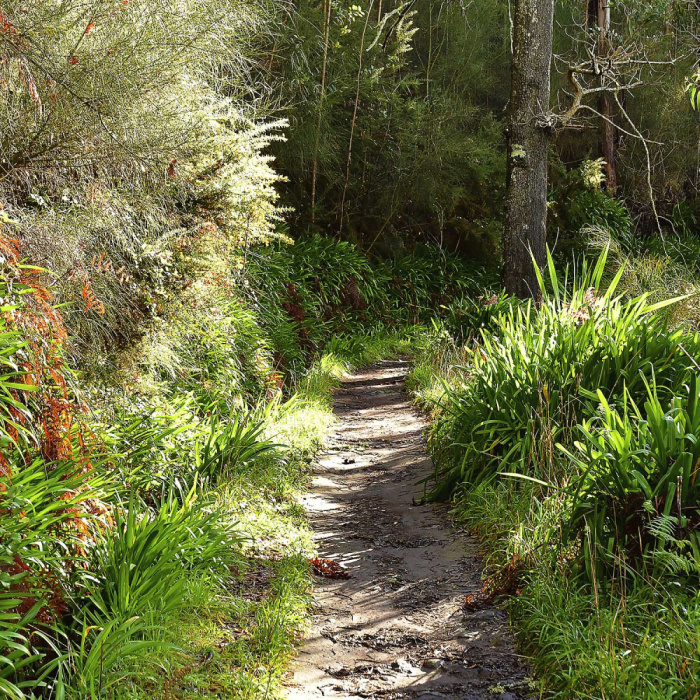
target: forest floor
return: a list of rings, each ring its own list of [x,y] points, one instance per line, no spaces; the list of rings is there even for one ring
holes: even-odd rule
[[[531,692],[526,666],[516,652],[507,615],[495,606],[469,612],[464,609],[465,596],[480,590],[483,564],[478,554],[478,543],[466,533],[452,529],[445,506],[415,506],[424,490],[417,482],[432,471],[423,436],[425,422],[402,389],[409,363],[399,360],[382,362],[345,379],[335,395],[335,411],[338,421],[316,469],[310,491],[303,499],[321,557],[334,560],[347,569],[348,579],[316,577],[315,595],[316,607],[311,629],[297,659],[288,691],[290,699],[330,697],[355,698],[526,698]]]

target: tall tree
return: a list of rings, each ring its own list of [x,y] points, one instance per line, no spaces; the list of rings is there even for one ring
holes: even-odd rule
[[[513,19],[513,48],[511,70],[511,85],[507,132],[507,184],[503,282],[508,293],[524,298],[539,298],[539,288],[533,262],[541,266],[544,262],[546,247],[547,183],[548,150],[553,129],[549,110],[554,8],[554,0],[515,0]]]
[[[598,107],[601,117],[601,154],[606,164],[606,189],[613,195],[617,189],[615,127],[613,121],[613,112],[610,92],[601,90]],[[588,21],[589,27],[597,27],[597,35],[596,46],[598,59],[602,62],[611,54],[610,32],[611,28],[611,21],[610,0],[589,0],[588,11]],[[605,74],[601,73],[601,87],[607,87],[609,82]]]
[[[315,224],[317,178],[318,176],[318,154],[320,143],[320,139],[323,109],[326,90],[326,79],[328,59],[329,37],[330,32],[332,0],[327,0],[324,6],[324,17],[325,15],[323,49],[322,70],[316,130],[316,137],[313,154],[312,177],[311,206],[311,222]]]

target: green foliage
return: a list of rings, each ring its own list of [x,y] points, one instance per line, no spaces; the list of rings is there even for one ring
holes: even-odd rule
[[[322,230],[390,254],[402,241],[448,241],[475,258],[490,259],[498,256],[504,191],[503,116],[509,97],[511,14],[508,2],[479,0],[436,8],[428,1],[409,3],[353,5],[340,2],[300,3],[283,10],[283,28],[266,65],[270,79],[277,79],[290,123],[288,142],[275,148],[280,170],[290,178],[284,192],[296,210],[291,219],[294,233]],[[550,245],[554,249],[583,246],[577,230],[584,225],[605,225],[627,235],[634,229],[648,235],[659,229],[650,207],[650,183],[665,230],[677,203],[688,198],[697,210],[697,115],[688,104],[696,85],[697,11],[691,4],[662,0],[611,5],[610,51],[629,51],[625,60],[613,62],[608,69],[620,83],[634,85],[634,100],[610,97],[617,184],[617,192],[601,191],[602,120],[598,115],[598,72],[582,75],[586,90],[591,90],[570,129],[560,130],[553,144]],[[593,19],[580,3],[566,1],[556,5],[555,54],[560,58],[553,75],[553,97],[559,114],[572,103],[566,65],[585,65],[600,49]],[[598,164],[598,179],[585,178],[586,165]]]
[[[421,245],[407,253],[386,261],[380,270],[386,279],[388,288],[386,294],[392,303],[391,313],[393,318],[399,318],[410,323],[428,322],[443,309],[447,309],[454,301],[475,293],[482,288],[490,276],[489,271],[471,264],[458,256],[444,251],[433,246]]]
[[[572,576],[566,562],[572,549],[562,547],[558,532],[566,505],[559,493],[544,495],[538,485],[510,479],[479,486],[460,493],[460,503],[455,513],[461,524],[476,532],[488,548],[488,565],[496,571],[517,556],[525,563],[520,594],[507,601],[523,654],[527,654],[542,692],[563,698],[579,697],[666,698],[669,692],[682,695],[697,688],[698,657],[697,647],[700,636],[697,594],[676,584],[684,579],[670,576],[666,582],[628,581],[626,586],[595,587]]]
[[[71,573],[80,561],[78,552],[86,531],[88,499],[95,499],[103,495],[104,478],[89,478],[85,473],[76,473],[74,464],[47,465],[42,459],[36,458],[26,465],[20,460],[12,464],[12,477],[5,473],[2,479],[2,513],[0,517],[2,544],[0,551],[0,606],[2,610],[0,629],[0,657],[2,661],[0,685],[9,697],[24,698],[23,691],[50,686],[49,680],[59,669],[64,656],[55,654],[58,642],[54,624],[66,612],[71,588]]]
[[[643,407],[635,406],[627,391],[618,410],[612,409],[601,392],[599,398],[602,409],[600,416],[583,422],[580,428],[582,440],[576,443],[575,454],[567,453],[579,469],[569,488],[571,494],[570,519],[564,530],[565,538],[580,537],[588,575],[595,578],[594,569],[598,566],[597,578],[602,580],[609,569],[640,569],[645,563],[651,565],[650,575],[690,573],[700,576],[700,552],[696,521],[700,506],[700,485],[696,480],[700,447],[697,435],[700,430],[699,390],[697,375],[693,373],[688,387],[684,387],[666,410],[659,399],[656,386],[648,387],[648,397]]]
[[[618,245],[627,246],[632,240],[634,227],[631,213],[623,201],[614,198],[601,187],[605,179],[604,170],[605,163],[602,159],[594,160],[585,159],[579,168],[568,170],[560,163],[554,173],[548,221],[548,237],[550,241],[556,241],[557,251],[562,253],[562,259],[569,257],[572,249],[587,253],[591,232],[605,232],[606,238]]]
[[[137,616],[128,619],[118,617],[109,619],[102,625],[86,625],[80,637],[80,641],[70,652],[67,658],[70,664],[67,668],[70,674],[70,693],[80,698],[93,698],[112,691],[121,679],[114,677],[110,670],[125,659],[143,654],[149,650],[164,646],[150,638],[154,629]],[[58,685],[59,692],[66,692],[60,681]]]
[[[522,646],[542,680],[542,690],[558,697],[660,697],[696,690],[698,626],[697,588],[700,572],[698,465],[698,335],[683,306],[696,304],[694,298],[667,298],[688,291],[675,280],[695,278],[679,257],[662,256],[664,243],[670,253],[678,241],[620,242],[601,237],[603,252],[595,263],[583,261],[575,275],[557,272],[551,256],[540,280],[544,298],[540,306],[496,296],[492,313],[474,301],[457,324],[447,315],[448,325],[437,323],[409,379],[414,396],[436,417],[429,437],[438,480],[428,497],[454,497],[454,515],[487,544],[489,568],[521,566],[519,593],[508,602],[517,624]],[[643,269],[657,260],[659,284],[647,284]],[[631,267],[616,268],[623,258]]]
[[[28,644],[26,638],[27,632],[41,607],[41,603],[37,603],[21,616],[15,611],[20,601],[13,594],[3,591],[0,595],[0,613],[2,617],[2,624],[0,628],[0,647],[2,651],[2,658],[3,669],[0,675],[0,691],[5,697],[22,700],[25,696],[22,688],[40,685],[40,680],[35,681],[28,684],[16,679],[21,674],[26,673],[26,667],[41,661],[41,654],[33,653]],[[18,574],[14,576],[5,576],[4,585],[9,587],[17,586],[25,574]],[[12,564],[14,560],[1,557],[2,565],[7,566]]]
[[[102,439],[107,448],[108,462],[116,457],[125,484],[142,493],[167,491],[168,486],[174,482],[191,483],[191,465],[182,465],[179,457],[192,441],[206,432],[206,425],[201,425],[196,421],[192,409],[193,400],[188,397],[183,400],[171,402],[161,407],[148,406],[138,400],[126,409],[116,406],[106,416],[110,420],[101,433]],[[129,499],[128,488],[118,488],[121,497]]]
[[[494,288],[486,289],[476,299],[472,294],[459,297],[451,302],[444,312],[444,320],[446,328],[453,337],[459,341],[466,342],[478,336],[485,330],[492,330],[498,318],[515,304],[518,304],[516,300]]]
[[[280,136],[284,122],[266,120],[266,110],[253,108],[249,95],[266,89],[248,70],[255,42],[268,34],[271,17],[265,3],[245,2],[235,6],[216,0],[170,3],[79,2],[71,0],[55,6],[44,2],[6,3],[3,8],[1,80],[9,99],[2,101],[3,131],[0,195],[4,209],[12,211],[23,255],[52,271],[51,282],[58,301],[70,304],[64,311],[74,359],[92,374],[109,378],[119,366],[118,352],[141,338],[146,323],[170,320],[170,304],[188,282],[221,272],[240,248],[275,239],[282,212],[274,186],[278,179],[264,150]]]
[[[231,546],[242,540],[232,525],[227,525],[221,513],[195,500],[197,494],[193,490],[182,503],[172,494],[150,513],[141,514],[133,497],[123,515],[116,507],[114,529],[101,536],[91,552],[96,563],[90,568],[99,574],[87,576],[84,583],[86,596],[80,608],[85,620],[93,624],[105,624],[114,619],[125,621],[143,616],[150,610],[165,615],[181,606],[186,590],[187,576],[190,571],[203,571],[212,576],[221,576],[230,560]]]
[[[152,677],[151,664],[156,655],[176,654],[166,630],[195,604],[215,605],[230,583],[232,566],[241,566],[245,557],[273,556],[266,549],[298,540],[305,553],[313,553],[299,522],[299,510],[292,500],[332,418],[329,397],[340,376],[353,365],[372,362],[389,354],[409,354],[419,341],[420,331],[399,326],[419,302],[423,315],[443,283],[464,289],[462,264],[449,257],[433,266],[427,250],[412,258],[415,269],[397,259],[397,271],[371,263],[356,247],[316,237],[290,249],[252,247],[248,252],[254,263],[242,270],[231,257],[224,284],[213,284],[212,269],[190,257],[182,264],[192,278],[161,313],[170,323],[152,324],[140,342],[121,354],[122,368],[107,384],[85,385],[84,397],[92,408],[88,422],[63,420],[67,409],[82,417],[82,406],[72,402],[67,386],[45,409],[24,399],[34,394],[53,396],[42,382],[63,380],[60,354],[41,356],[54,373],[39,382],[35,392],[14,381],[27,344],[22,333],[8,333],[8,372],[2,388],[12,400],[10,416],[22,432],[41,416],[66,455],[59,463],[49,463],[37,440],[25,439],[9,467],[0,522],[8,548],[1,566],[6,575],[3,683],[17,697],[41,690],[87,698],[115,690],[126,667]],[[281,683],[281,664],[290,655],[292,634],[300,626],[307,585],[303,565],[296,560],[294,580],[276,608],[264,607],[264,634],[246,654],[262,653],[269,664],[269,682]],[[404,273],[414,281],[403,314],[390,301],[393,276]],[[268,689],[241,670],[241,683],[262,694]],[[59,327],[57,311],[45,301],[39,309]],[[22,308],[18,323],[23,329],[36,310]],[[279,319],[288,319],[287,357],[279,334],[286,329]],[[446,279],[436,284],[430,276],[446,270]],[[391,330],[382,325],[383,316],[392,321]]]
[[[359,240],[390,254],[397,239],[439,241],[446,233],[467,239],[479,252],[492,253],[492,240],[481,241],[482,223],[499,213],[503,190],[504,162],[500,152],[503,139],[498,118],[505,102],[499,79],[506,76],[507,58],[498,45],[506,17],[505,4],[479,0],[466,8],[449,5],[438,11],[428,3],[395,3],[392,7],[373,2],[363,7],[331,2],[328,48],[325,52],[326,4],[302,3],[289,10],[284,29],[269,63],[270,73],[278,79],[290,123],[288,143],[276,150],[280,169],[291,181],[285,189],[297,212],[292,219],[296,230],[306,231],[310,226]],[[315,202],[311,202],[315,174],[316,183]]]
[[[236,416],[233,420],[223,424],[217,419],[212,420],[209,434],[202,443],[196,442],[194,448],[194,460],[196,471],[203,477],[208,479],[225,477],[233,472],[245,469],[246,465],[259,460],[262,456],[274,453],[277,446],[262,437],[266,426],[264,421],[246,421],[244,417]]]
[[[276,359],[276,369],[293,377],[332,339],[359,337],[382,326],[399,327],[428,321],[439,305],[476,287],[489,274],[478,270],[458,256],[433,246],[422,246],[388,260],[371,261],[353,244],[316,235],[297,242],[290,248],[259,249],[249,266],[251,284],[242,290],[258,313]]]
[[[241,564],[228,584],[235,594],[218,597],[180,615],[176,625],[162,631],[162,645],[158,648],[133,658],[123,665],[116,697],[144,699],[167,692],[190,693],[194,692],[217,693],[226,697],[260,698],[281,696],[284,690],[287,663],[293,654],[299,630],[303,628],[311,598],[307,559],[300,553],[266,561],[254,560]],[[265,594],[255,585],[260,578],[266,581]],[[295,541],[293,547],[306,545]],[[159,674],[152,668],[163,669]],[[202,658],[211,660],[201,664]]]
[[[424,404],[442,415],[432,438],[443,492],[456,488],[484,520],[489,509],[507,521],[506,501],[519,519],[507,552],[564,578],[573,570],[613,597],[642,578],[689,585],[697,579],[696,364],[700,340],[682,328],[698,319],[694,297],[663,310],[653,306],[669,295],[695,294],[697,271],[696,127],[694,77],[685,95],[677,82],[696,70],[685,57],[662,79],[631,92],[624,105],[652,146],[651,173],[641,143],[629,137],[620,150],[621,199],[605,193],[595,128],[560,137],[551,198],[551,237],[576,249],[605,234],[611,255],[570,281],[550,273],[541,309],[502,296],[493,272],[477,270],[452,252],[498,261],[504,178],[502,115],[507,102],[509,6],[499,0],[435,6],[431,3],[275,5],[262,1],[195,0],[142,2],[9,0],[0,10],[0,214],[2,263],[0,337],[0,435],[2,482],[0,517],[0,691],[11,697],[185,694],[215,679],[220,695],[268,696],[277,692],[308,604],[308,557],[314,551],[294,497],[332,419],[328,398],[344,370],[388,355],[424,352],[413,377]],[[626,47],[643,41],[658,73],[669,52],[695,48],[694,19],[666,2],[615,5],[616,36]],[[601,686],[571,674],[592,695],[616,696],[615,665],[602,653],[605,633],[619,646],[616,623],[585,595],[571,594],[571,608],[581,617],[595,606],[599,616],[580,635],[593,649]],[[662,645],[661,624],[678,625],[678,610],[667,603],[644,637],[639,668],[672,678],[673,692],[693,665],[670,671],[648,651]],[[530,614],[542,642],[558,661],[577,656],[565,620],[552,613],[550,627]],[[635,239],[634,227],[647,231],[649,182],[664,195],[658,209],[681,239]],[[558,3],[560,55],[582,49],[580,5]],[[684,600],[689,618],[684,639],[673,635],[662,658],[690,659],[696,606]],[[259,566],[271,574],[261,596],[248,595]],[[409,326],[437,316],[430,337]],[[628,666],[620,678],[641,695]],[[317,232],[360,241],[360,248]],[[285,218],[300,237],[292,246]],[[211,654],[216,671],[198,662]]]
[[[593,252],[606,247],[609,251],[607,276],[611,277],[622,268],[618,289],[630,298],[646,293],[651,302],[661,301],[671,295],[685,297],[677,303],[664,309],[662,313],[670,327],[696,327],[699,319],[698,296],[700,289],[698,285],[698,268],[695,262],[696,238],[690,235],[680,236],[670,235],[662,239],[657,237],[642,240],[636,239],[620,242],[611,237],[608,233],[599,229],[591,228],[586,233],[589,247]]]
[[[23,374],[19,365],[22,359],[22,351],[27,342],[18,331],[10,330],[6,321],[3,317],[0,321],[0,364],[3,373],[0,377],[0,448],[4,450],[21,439],[25,441],[31,439],[31,431],[23,424],[31,413],[28,409],[17,397],[17,390],[32,392],[33,388],[22,381]],[[6,306],[1,307],[3,313],[7,314],[18,307]],[[5,292],[8,287],[3,283]]]
[[[550,256],[549,292],[542,281],[544,300],[538,309],[530,303],[509,306],[492,321],[491,329],[484,331],[471,356],[469,384],[449,395],[449,413],[444,428],[450,435],[451,449],[438,462],[436,497],[449,493],[461,482],[476,484],[507,469],[548,482],[558,482],[560,470],[554,446],[558,441],[569,445],[574,426],[597,411],[598,391],[612,404],[628,393],[636,398],[646,391],[645,382],[654,378],[659,394],[670,398],[694,370],[691,358],[679,350],[683,342],[691,356],[700,342],[696,336],[685,338],[680,332],[670,333],[662,321],[654,318],[644,296],[626,301],[613,297],[619,275],[600,298],[597,293],[605,267],[605,253],[592,268],[585,266],[579,276],[570,282],[557,278]]]

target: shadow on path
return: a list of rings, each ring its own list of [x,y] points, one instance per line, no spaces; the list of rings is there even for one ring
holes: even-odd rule
[[[340,561],[352,575],[348,580],[316,579],[317,614],[296,662],[288,693],[289,698],[435,698],[514,699],[527,697],[526,670],[516,652],[506,615],[496,607],[469,613],[461,607],[465,596],[480,589],[481,567],[474,539],[451,528],[444,505],[412,506],[412,499],[422,496],[422,487],[415,484],[433,469],[425,450],[423,418],[412,408],[403,388],[407,362],[382,362],[345,380],[334,398],[338,422],[327,449],[316,468],[312,489],[303,500],[322,556]]]

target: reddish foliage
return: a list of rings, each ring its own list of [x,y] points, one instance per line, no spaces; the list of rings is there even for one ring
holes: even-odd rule
[[[82,295],[83,299],[86,303],[86,307],[85,312],[87,313],[94,309],[101,315],[105,315],[105,308],[103,303],[96,296],[92,287],[92,285],[89,279],[87,279],[84,284],[82,290]]]
[[[297,303],[293,301],[282,303],[282,307],[293,320],[299,323],[304,322],[306,315],[305,311],[302,306]]]
[[[346,569],[336,561],[329,559],[322,559],[317,558],[309,560],[314,574],[323,577],[333,579],[350,579],[350,574]]]
[[[28,461],[36,455],[36,448],[48,464],[62,460],[74,460],[76,472],[87,473],[91,468],[86,437],[91,435],[80,419],[84,409],[75,399],[68,385],[63,351],[67,335],[61,316],[52,303],[52,295],[42,282],[42,271],[20,265],[20,249],[18,241],[0,234],[0,255],[3,259],[1,275],[9,291],[8,305],[18,307],[4,312],[3,317],[9,329],[18,332],[25,344],[25,359],[20,365],[23,376],[21,382],[35,390],[10,389],[11,396],[22,408],[12,406],[8,408],[11,420],[18,425],[33,428],[38,442],[38,447],[27,446],[21,456]],[[58,579],[48,572],[37,573],[17,555],[13,563],[0,568],[11,575],[26,574],[14,587],[20,602],[16,612],[24,613],[36,604],[38,594],[46,601],[36,617],[38,622],[51,623],[67,609]],[[86,542],[91,536],[87,516],[100,518],[107,525],[112,521],[108,509],[99,501],[91,497],[88,483],[81,490],[83,495],[69,491],[61,497],[67,501],[62,528],[77,534],[78,541]],[[12,480],[9,455],[0,453],[0,471],[6,480]],[[7,423],[1,428],[15,440],[19,437],[18,429]],[[10,296],[13,289],[23,291],[21,295]],[[0,497],[5,489],[0,483]],[[76,495],[82,499],[78,507]]]
[[[40,594],[45,603],[34,618],[38,623],[51,624],[69,610],[58,581],[51,573],[44,573],[40,582],[35,573],[19,556],[15,555],[13,564],[0,566],[1,570],[13,576],[24,575],[13,587],[13,594],[22,600],[13,611],[20,615],[26,614],[37,602],[36,595]]]
[[[276,371],[272,371],[265,377],[266,393],[266,399],[269,401],[273,399],[283,391],[284,381],[282,374]]]
[[[285,285],[289,298],[289,300],[282,303],[282,307],[293,320],[299,323],[303,322],[306,317],[306,312],[299,302],[300,300],[300,295],[295,285],[291,282],[287,282]]]
[[[19,32],[15,26],[3,12],[0,8],[0,32],[10,36],[15,44],[19,48],[27,50],[31,48],[29,42],[21,36]]]
[[[12,397],[29,408],[33,420],[39,428],[39,438],[42,456],[49,461],[74,457],[72,439],[75,418],[83,409],[73,398],[66,383],[63,350],[67,335],[60,313],[52,304],[52,294],[42,283],[40,270],[28,269],[20,264],[19,244],[17,240],[0,235],[0,253],[4,259],[2,274],[10,289],[14,286],[31,290],[17,299],[17,309],[3,313],[9,329],[18,331],[27,342],[28,358],[20,365],[24,373],[22,383],[35,387],[35,391],[27,392],[12,390]],[[26,416],[16,408],[10,408],[13,420],[20,425],[26,424]],[[6,470],[9,463],[4,455],[0,455],[0,465]],[[4,427],[13,438],[17,438],[17,431],[11,426]]]
[[[351,275],[342,291],[342,299],[344,304],[356,310],[366,309],[367,304],[362,297],[355,277]]]
[[[464,604],[465,609],[473,611],[486,606],[492,605],[495,599],[500,596],[507,595],[519,594],[519,586],[523,565],[520,557],[514,556],[506,566],[484,580],[480,591],[466,596]]]

